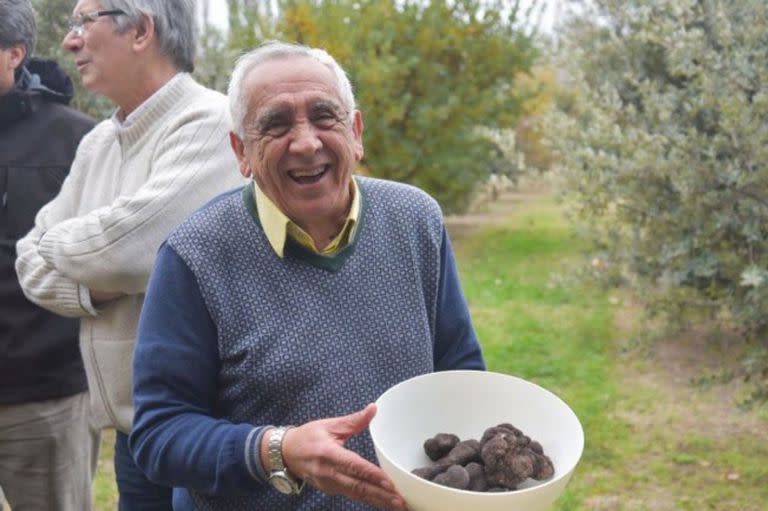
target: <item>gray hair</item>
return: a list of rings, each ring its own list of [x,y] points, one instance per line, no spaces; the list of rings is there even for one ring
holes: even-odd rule
[[[300,56],[312,58],[324,65],[331,71],[336,79],[338,92],[344,106],[347,110],[350,122],[353,120],[356,107],[355,99],[351,84],[347,74],[334,58],[324,50],[303,45],[273,40],[268,40],[256,48],[238,58],[234,67],[228,89],[228,94],[234,132],[243,139],[244,135],[244,124],[247,111],[247,103],[242,86],[245,79],[253,68],[264,62],[282,57]]]
[[[155,29],[161,52],[170,58],[178,70],[189,72],[194,71],[194,61],[197,43],[196,0],[101,0],[103,10],[119,9],[125,12],[126,16],[115,16],[116,31],[120,33],[131,27],[140,24],[143,16],[151,16],[154,21]]]
[[[20,44],[24,46],[26,50],[26,55],[22,65],[25,63],[34,50],[36,42],[36,26],[34,14],[31,4],[29,0],[0,0],[0,48],[7,49],[13,46]]]

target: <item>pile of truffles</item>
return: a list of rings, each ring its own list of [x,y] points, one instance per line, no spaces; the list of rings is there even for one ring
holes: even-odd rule
[[[425,453],[435,464],[412,470],[414,475],[438,484],[458,489],[481,492],[504,492],[517,490],[518,485],[530,477],[537,480],[545,480],[554,476],[554,467],[549,457],[544,454],[541,444],[525,435],[522,431],[510,424],[505,423],[486,429],[480,441],[472,439],[462,441],[454,434],[440,433],[424,442]]]

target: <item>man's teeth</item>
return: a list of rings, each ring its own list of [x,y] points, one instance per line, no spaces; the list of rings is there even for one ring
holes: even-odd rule
[[[319,175],[326,169],[325,165],[317,168],[311,169],[303,169],[295,170],[291,171],[291,175],[297,178],[310,177],[314,177]]]

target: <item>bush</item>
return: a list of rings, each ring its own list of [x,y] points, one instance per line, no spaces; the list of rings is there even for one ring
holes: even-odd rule
[[[651,305],[674,316],[697,311],[736,324],[757,344],[748,373],[768,382],[768,337],[768,170],[768,7],[764,0],[596,0],[597,16],[573,20],[566,29],[558,57],[568,73],[568,94],[558,98],[556,111],[547,119],[547,129],[577,217],[590,223],[595,241],[623,271],[629,282],[648,297]]]

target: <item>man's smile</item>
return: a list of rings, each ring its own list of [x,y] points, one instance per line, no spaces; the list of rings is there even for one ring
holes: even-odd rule
[[[318,167],[306,169],[295,169],[288,171],[288,174],[291,179],[300,184],[313,184],[318,182],[330,169],[330,165],[326,164]]]

